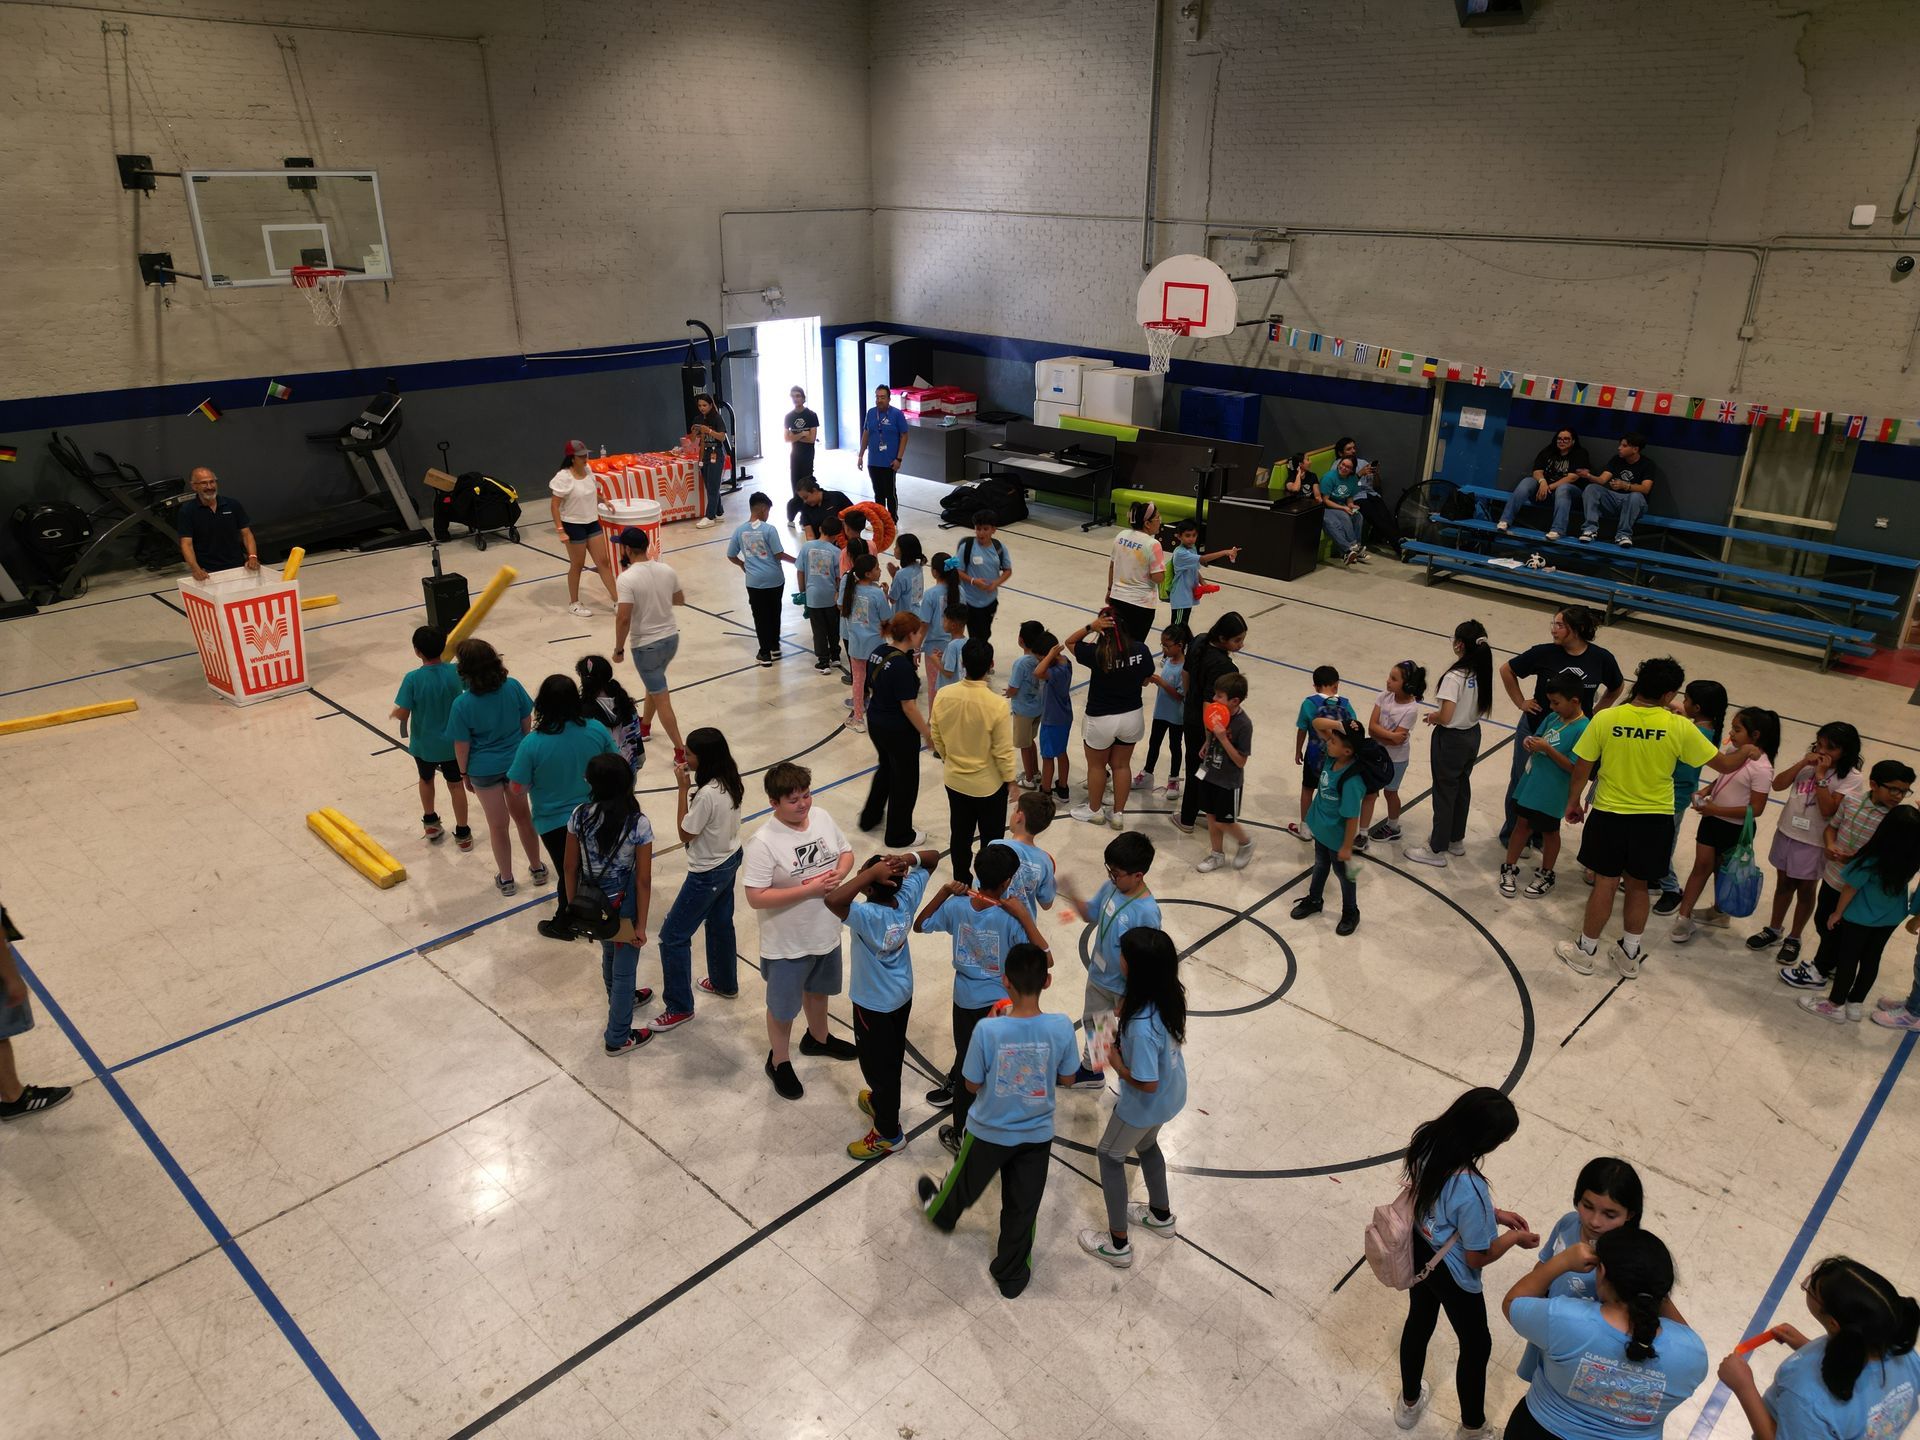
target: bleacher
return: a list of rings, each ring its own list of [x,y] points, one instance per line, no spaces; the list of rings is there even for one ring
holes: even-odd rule
[[[1574,599],[1603,611],[1609,620],[1637,617],[1714,630],[1817,654],[1824,670],[1837,654],[1864,656],[1874,652],[1877,620],[1889,629],[1902,618],[1906,588],[1920,560],[1793,537],[1647,514],[1635,524],[1635,546],[1621,547],[1608,536],[1585,544],[1569,538],[1548,541],[1542,531],[1518,528],[1501,532],[1491,517],[1508,499],[1506,492],[1480,487],[1460,487],[1458,493],[1473,502],[1473,512],[1456,518],[1435,508],[1424,535],[1408,542],[1408,559],[1427,565],[1430,582],[1454,577]],[[1688,548],[1702,540],[1756,543],[1781,551],[1783,561],[1796,554],[1817,555],[1859,569],[1877,585],[1882,574],[1900,579],[1902,590],[1882,589],[1730,563]],[[1549,568],[1527,568],[1534,554]]]

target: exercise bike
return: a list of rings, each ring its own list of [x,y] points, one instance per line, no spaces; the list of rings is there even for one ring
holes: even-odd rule
[[[15,508],[10,521],[16,543],[43,574],[43,584],[25,586],[35,604],[53,604],[85,594],[89,576],[111,558],[117,542],[130,531],[136,533],[135,560],[147,569],[161,569],[179,560],[175,512],[191,497],[181,476],[148,480],[137,467],[96,451],[97,466],[90,465],[72,438],[53,431],[48,442],[49,452],[80,488],[100,502],[90,510],[69,501],[30,502]]]

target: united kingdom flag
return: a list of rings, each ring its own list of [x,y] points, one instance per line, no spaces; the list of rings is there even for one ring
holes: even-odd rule
[[[1738,411],[1737,403],[1729,399],[1721,401],[1718,407],[1717,418],[1724,423],[1732,423],[1737,419]]]

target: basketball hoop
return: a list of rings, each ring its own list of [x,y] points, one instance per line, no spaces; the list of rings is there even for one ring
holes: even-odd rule
[[[296,266],[291,269],[292,285],[305,294],[309,302],[315,325],[336,329],[341,323],[341,308],[347,276],[345,270],[304,266]]]
[[[1151,372],[1165,374],[1170,368],[1172,349],[1176,339],[1186,336],[1191,328],[1191,320],[1175,318],[1141,322],[1147,342]]]

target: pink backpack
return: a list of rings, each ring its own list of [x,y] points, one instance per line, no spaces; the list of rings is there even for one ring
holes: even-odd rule
[[[1364,1232],[1365,1259],[1380,1283],[1397,1290],[1408,1290],[1427,1278],[1456,1244],[1458,1235],[1449,1238],[1424,1268],[1415,1268],[1413,1238],[1416,1228],[1413,1186],[1404,1182],[1394,1201],[1375,1208]]]

